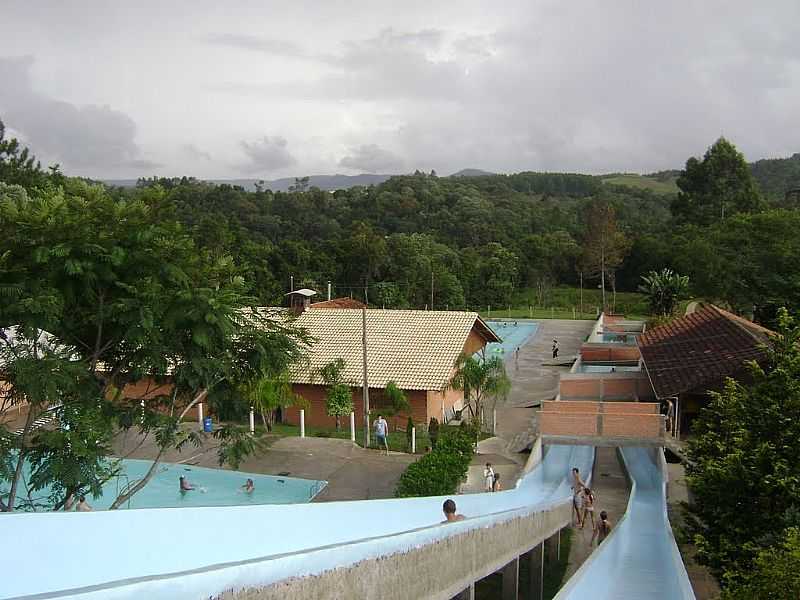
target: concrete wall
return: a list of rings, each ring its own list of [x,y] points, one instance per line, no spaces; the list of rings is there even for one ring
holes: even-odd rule
[[[348,567],[327,571],[319,575],[292,579],[264,587],[226,592],[220,596],[220,600],[287,600],[363,598],[390,600],[424,599],[437,600],[450,599],[475,581],[489,575],[551,536],[570,522],[570,503],[561,503],[551,509],[512,517],[490,528],[473,529],[405,552],[363,561]]]
[[[647,376],[643,373],[620,372],[618,373],[576,373],[562,374],[559,383],[559,396],[562,400],[577,399],[602,400],[633,400],[652,399],[653,391]]]
[[[293,391],[301,396],[309,403],[309,407],[305,409],[305,422],[307,426],[329,428],[335,427],[335,418],[326,414],[325,387],[321,385],[299,384],[293,384]],[[404,390],[411,407],[411,415],[415,424],[427,423],[428,417],[428,392],[419,390]],[[352,388],[353,404],[358,427],[362,426],[364,417],[363,390],[359,388]],[[371,412],[377,412],[388,405],[383,399],[383,389],[370,388],[370,404]],[[299,407],[288,407],[283,412],[283,422],[299,425]],[[404,429],[407,422],[408,414],[402,413],[391,417],[386,417],[392,431],[399,426]],[[345,416],[341,418],[343,427],[349,427],[349,417]]]
[[[606,361],[610,362],[637,361],[640,359],[640,352],[638,347],[610,343],[606,344],[600,343],[584,343],[580,349],[580,355],[584,361]]]
[[[630,438],[643,439],[664,437],[664,417],[659,414],[659,407],[657,403],[609,402],[581,402],[555,401],[543,403],[539,418],[541,436],[599,437]]]

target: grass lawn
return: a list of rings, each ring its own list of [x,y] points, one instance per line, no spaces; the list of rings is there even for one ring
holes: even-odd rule
[[[613,185],[620,185],[651,190],[656,193],[667,194],[675,194],[679,191],[674,179],[663,181],[654,178],[636,174],[621,174],[602,178],[603,183]]]
[[[581,311],[581,288],[567,287],[557,287],[549,290],[543,306],[538,304],[536,291],[532,288],[522,288],[515,293],[510,306],[481,307],[480,315],[489,318],[522,318],[545,319],[549,318],[564,319],[595,319],[602,304],[602,291],[592,283],[590,287],[585,287],[583,291],[583,311]],[[649,305],[646,295],[635,292],[617,292],[616,297],[615,311],[630,317],[641,318],[649,314]],[[607,288],[606,299],[610,306],[613,301],[613,293]]]
[[[305,431],[307,437],[322,437],[342,439],[350,439],[349,420],[343,419],[344,423],[341,431],[337,432],[334,428],[322,428],[306,426]],[[389,449],[398,452],[408,452],[407,439],[405,431],[390,431],[388,438]],[[299,426],[284,424],[275,424],[271,435],[275,437],[296,437],[300,435]],[[416,430],[416,452],[420,454],[424,453],[425,447],[430,445],[430,440],[427,433],[420,428]],[[356,442],[362,447],[364,442],[364,430],[356,428]],[[376,448],[374,435],[371,431],[371,447]],[[263,432],[263,425],[256,430]]]

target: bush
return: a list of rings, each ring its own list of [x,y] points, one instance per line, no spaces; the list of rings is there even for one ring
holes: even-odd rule
[[[431,417],[428,427],[428,431],[432,449],[435,449],[437,444],[439,433],[439,422],[435,417]]]
[[[460,482],[466,474],[472,458],[474,438],[472,430],[468,428],[449,429],[440,436],[434,449],[407,468],[401,477],[395,493],[395,497],[407,497],[445,495],[455,493]]]

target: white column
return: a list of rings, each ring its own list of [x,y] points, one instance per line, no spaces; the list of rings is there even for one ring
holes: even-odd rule
[[[496,409],[493,409],[492,422],[492,435],[496,435],[496,431],[497,413]]]
[[[197,404],[198,412],[198,421],[201,426],[203,425],[203,403],[201,402]]]
[[[356,441],[355,418],[355,413],[351,411],[350,416],[350,436],[351,442],[355,442]]]
[[[411,453],[414,454],[416,453],[416,432],[415,427],[412,427],[411,444]]]
[[[250,434],[254,434],[255,430],[254,423],[254,410],[252,406],[251,405],[249,414],[249,418]]]
[[[303,438],[305,437],[305,418],[304,409],[300,409],[300,437]]]

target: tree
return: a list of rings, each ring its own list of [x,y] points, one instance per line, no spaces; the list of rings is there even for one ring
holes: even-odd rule
[[[706,152],[702,160],[693,157],[689,158],[677,181],[680,192],[671,205],[671,210],[677,221],[705,226],[720,221],[733,214],[742,212],[749,213],[757,212],[763,209],[764,203],[744,157],[733,144],[724,138],[719,138]]]
[[[698,556],[719,578],[725,573],[729,584],[751,569],[766,536],[780,536],[793,509],[800,508],[796,493],[800,482],[800,466],[795,457],[800,430],[800,325],[784,310],[780,310],[778,334],[773,337],[764,365],[749,365],[751,383],[741,383],[728,379],[720,393],[713,393],[710,403],[695,423],[694,436],[689,442],[688,483],[694,499],[689,506],[688,525],[699,551]]]
[[[499,398],[504,398],[510,390],[511,382],[507,375],[503,361],[497,357],[481,360],[472,355],[462,353],[455,362],[454,371],[447,387],[454,390],[463,391],[466,404],[473,418],[479,422],[482,428],[485,416],[485,402],[491,399],[495,401]]]
[[[211,390],[225,382],[246,379],[266,365],[282,366],[298,358],[301,333],[267,315],[246,308],[256,303],[245,293],[244,282],[236,275],[231,258],[199,251],[163,205],[163,190],[157,186],[138,189],[134,200],[117,201],[102,187],[67,178],[62,189],[47,186],[28,195],[0,189],[0,229],[8,233],[0,238],[0,327],[15,326],[15,341],[1,339],[3,377],[10,397],[28,402],[30,409],[21,436],[10,436],[6,451],[14,453],[15,466],[9,481],[12,492],[5,508],[13,510],[24,461],[33,460],[34,486],[69,493],[72,489],[97,491],[113,433],[133,428],[156,439],[159,452],[146,476],[121,494],[110,508],[119,506],[148,483],[166,449],[200,441],[197,432],[181,425],[181,418]],[[131,397],[125,393],[126,385],[137,382],[163,384],[168,391],[158,398]],[[58,433],[35,430],[37,417],[54,415],[63,425]],[[242,439],[221,431],[223,446]],[[92,446],[92,452],[79,450]]]
[[[760,550],[754,562],[754,569],[740,574],[722,594],[721,600],[794,600],[800,597],[800,528],[789,528],[780,544]]]
[[[307,404],[302,397],[294,393],[288,371],[285,369],[277,373],[267,372],[258,374],[256,378],[246,383],[240,389],[241,393],[254,409],[259,412],[264,426],[267,431],[272,431],[276,409],[291,406],[306,406]]]
[[[335,416],[336,431],[341,431],[341,426],[340,420],[342,416],[346,416],[353,412],[353,407],[352,392],[350,386],[343,379],[345,364],[343,359],[339,358],[319,368],[319,374],[323,381],[327,386],[326,393],[326,411],[329,416]]]
[[[404,392],[398,387],[394,381],[388,381],[384,390],[384,396],[389,402],[387,413],[392,415],[410,411],[410,405]]]
[[[22,146],[16,138],[6,139],[5,134],[5,124],[0,119],[0,181],[9,184],[16,184],[28,189],[45,185],[48,180],[48,175],[41,167],[41,163],[30,152],[28,148]],[[52,172],[56,184],[60,182],[61,178],[58,166],[53,166]]]
[[[641,277],[643,282],[638,289],[649,297],[650,306],[653,313],[666,317],[674,314],[679,302],[688,293],[689,280],[688,276],[682,276],[665,267],[660,272],[652,271]]]
[[[594,202],[589,205],[587,212],[587,227],[584,242],[583,255],[581,259],[581,272],[590,277],[599,277],[601,286],[603,310],[607,310],[608,306],[606,299],[606,279],[610,280],[614,294],[614,305],[616,294],[615,271],[621,265],[630,247],[629,239],[617,228],[616,212],[613,206],[605,202]]]
[[[428,425],[428,433],[431,443],[431,448],[435,450],[438,440],[440,427],[439,422],[435,417],[431,417],[430,421]]]

